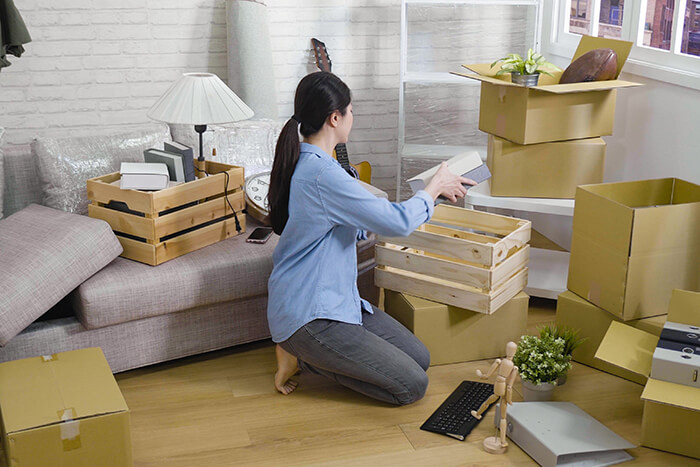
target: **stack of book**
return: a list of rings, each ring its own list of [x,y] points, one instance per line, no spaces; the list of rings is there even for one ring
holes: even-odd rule
[[[148,163],[161,163],[166,165],[169,175],[170,180],[177,182],[187,182],[195,180],[195,172],[193,160],[193,149],[190,147],[175,141],[164,143],[164,149],[151,148],[144,151],[144,160]]]

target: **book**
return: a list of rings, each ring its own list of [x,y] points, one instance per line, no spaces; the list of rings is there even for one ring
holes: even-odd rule
[[[193,148],[176,141],[164,142],[164,150],[167,152],[180,155],[182,157],[185,174],[185,182],[193,181],[196,178],[193,160],[194,160],[194,152]]]
[[[159,190],[167,187],[169,180],[169,174],[167,166],[161,163],[136,163],[122,162],[120,168],[120,189],[151,190]]]
[[[147,163],[162,163],[166,165],[169,173],[170,180],[181,182],[185,182],[185,175],[183,161],[182,157],[178,154],[171,153],[158,149],[152,148],[144,151],[144,161]]]
[[[473,180],[480,183],[491,177],[490,171],[476,151],[472,151],[456,155],[447,161],[448,168],[451,172]],[[425,188],[440,167],[440,164],[437,165],[406,181],[414,193]],[[472,186],[464,185],[467,189]]]

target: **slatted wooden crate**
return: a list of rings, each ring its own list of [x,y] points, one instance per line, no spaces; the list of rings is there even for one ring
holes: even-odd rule
[[[375,281],[377,286],[458,307],[487,314],[491,314],[522,290],[527,285],[527,264],[529,259],[530,221],[503,216],[441,204],[437,206],[430,222],[423,225],[407,237],[379,237],[381,244],[376,247],[376,259],[378,266],[375,272]]]
[[[151,265],[156,265],[238,234],[232,212],[224,196],[224,191],[228,191],[228,198],[237,214],[241,228],[245,233],[245,215],[242,211],[245,207],[243,188],[245,171],[240,167],[210,161],[206,161],[206,170],[210,176],[157,191],[123,190],[119,188],[120,173],[114,173],[87,180],[88,199],[92,202],[88,207],[90,217],[102,219],[109,223],[125,250],[121,256]],[[229,174],[228,186],[223,172]]]

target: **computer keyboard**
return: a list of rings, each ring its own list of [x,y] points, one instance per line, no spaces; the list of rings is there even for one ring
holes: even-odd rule
[[[493,394],[493,384],[470,381],[463,381],[428,419],[421,427],[422,430],[443,434],[463,441],[472,430],[480,421],[471,416],[471,410],[478,410],[482,403]]]

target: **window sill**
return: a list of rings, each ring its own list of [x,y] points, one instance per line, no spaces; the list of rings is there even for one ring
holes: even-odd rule
[[[700,73],[696,73],[663,66],[629,58],[623,68],[623,73],[640,76],[664,82],[697,90],[700,90]]]

